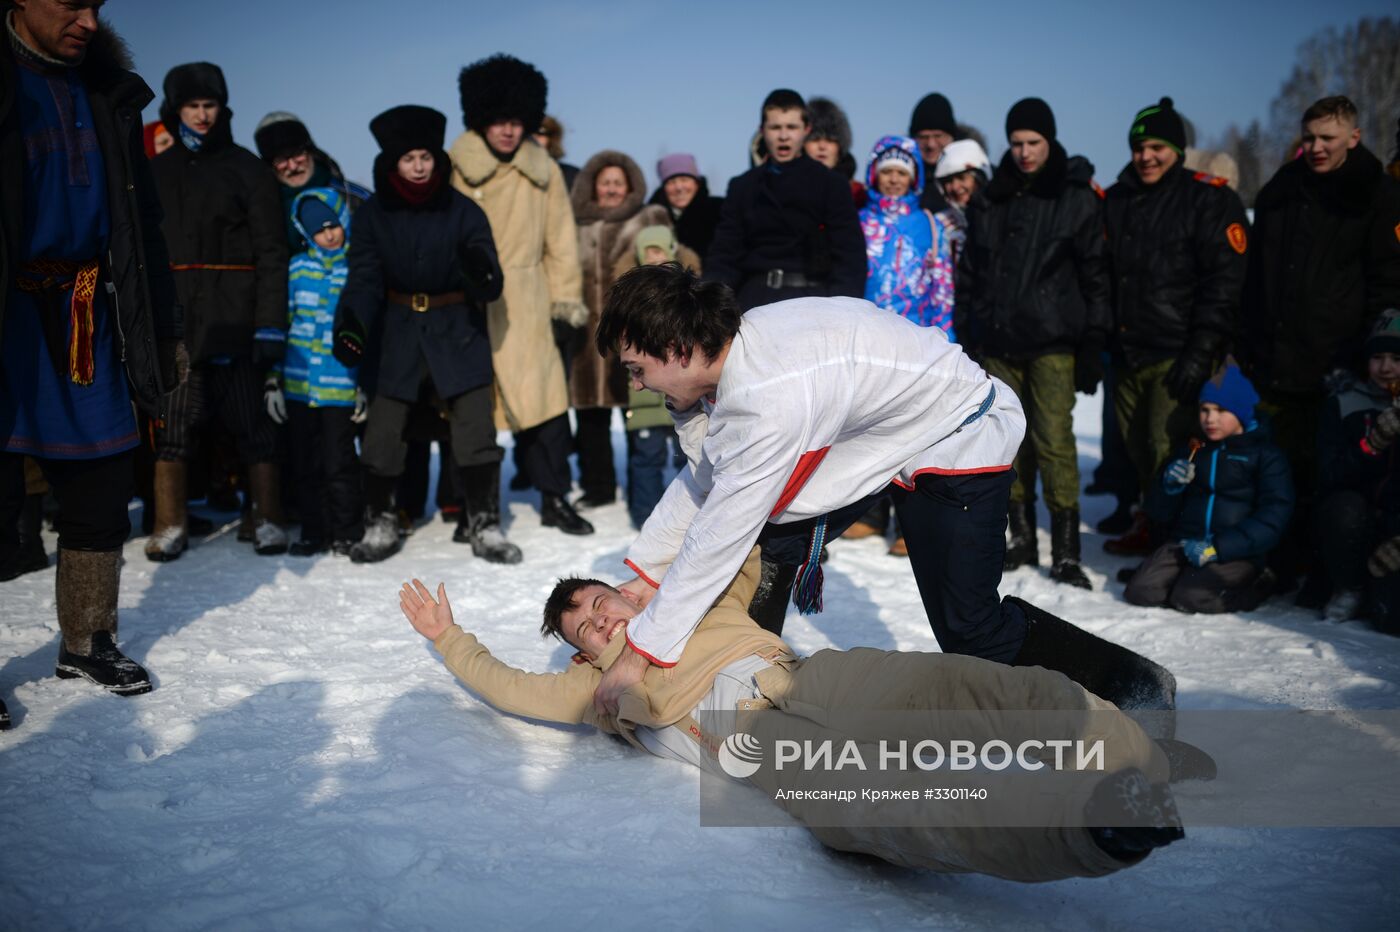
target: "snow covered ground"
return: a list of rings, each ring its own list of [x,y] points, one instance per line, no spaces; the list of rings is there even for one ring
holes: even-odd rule
[[[580,540],[541,527],[529,496],[511,496],[509,531],[527,559],[513,568],[475,562],[440,521],[423,526],[389,562],[360,568],[341,558],[259,558],[227,528],[170,565],[148,563],[137,539],[128,542],[121,600],[121,644],[150,669],[158,687],[149,696],[121,700],[52,676],[57,645],[52,568],[0,586],[0,687],[17,724],[0,738],[0,929],[552,928],[562,920],[578,927],[1280,929],[1393,927],[1399,907],[1400,830],[1188,829],[1188,839],[1111,878],[1026,887],[983,877],[937,876],[827,852],[801,828],[703,829],[698,826],[698,774],[683,765],[653,759],[588,729],[545,726],[498,714],[459,686],[396,609],[395,589],[407,577],[446,581],[460,620],[506,661],[535,670],[562,669],[569,651],[538,636],[539,610],[555,577],[572,571],[619,579],[630,528],[622,504],[589,514],[599,533]],[[1030,568],[1007,575],[1003,588],[1166,664],[1178,677],[1182,708],[1400,708],[1400,642],[1355,623],[1325,624],[1278,598],[1254,614],[1208,618],[1127,607],[1112,576],[1126,562],[1102,554],[1100,536],[1086,531],[1083,549],[1095,592],[1060,587]],[[867,540],[832,544],[824,615],[788,621],[788,639],[803,654],[829,646],[935,650],[907,565]],[[1083,399],[1076,413],[1084,467],[1097,462],[1099,397]],[[1088,528],[1111,507],[1106,498],[1084,500]]]

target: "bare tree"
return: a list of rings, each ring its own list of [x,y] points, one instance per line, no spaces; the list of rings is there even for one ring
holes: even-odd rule
[[[1321,31],[1300,46],[1294,68],[1270,106],[1270,122],[1262,142],[1273,152],[1260,152],[1264,170],[1271,174],[1279,163],[1291,156],[1290,143],[1298,137],[1300,117],[1309,105],[1324,96],[1346,94],[1359,108],[1363,142],[1383,161],[1388,161],[1395,147],[1396,118],[1400,116],[1400,21],[1390,17],[1366,18],[1340,31],[1333,26]]]

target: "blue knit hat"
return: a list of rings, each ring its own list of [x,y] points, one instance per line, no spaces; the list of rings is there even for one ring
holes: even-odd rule
[[[1255,407],[1260,400],[1258,393],[1230,355],[1202,387],[1199,396],[1200,403],[1213,403],[1235,415],[1243,426],[1247,427],[1255,420]]]
[[[307,197],[302,199],[298,208],[298,219],[307,236],[313,236],[325,229],[340,226],[340,219],[336,211],[317,197]]]

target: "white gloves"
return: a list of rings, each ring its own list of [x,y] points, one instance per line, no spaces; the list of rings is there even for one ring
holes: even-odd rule
[[[279,425],[285,424],[287,419],[286,400],[279,380],[275,374],[269,374],[264,383],[263,390],[265,407],[267,414],[272,421]]]

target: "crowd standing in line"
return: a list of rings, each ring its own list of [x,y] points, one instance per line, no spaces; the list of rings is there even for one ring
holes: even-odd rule
[[[694,470],[680,413],[629,379],[616,350],[596,340],[613,284],[632,268],[675,262],[734,294],[738,309],[779,316],[788,299],[859,298],[930,331],[1011,393],[1028,423],[1007,480],[1009,537],[995,572],[1040,564],[1035,478],[1049,513],[1050,579],[1083,589],[1078,462],[1070,420],[1076,396],[1106,386],[1105,415],[1121,435],[1142,500],[1109,550],[1148,558],[1128,580],[1128,600],[1194,611],[1245,610],[1302,576],[1297,601],[1337,620],[1360,617],[1400,630],[1396,438],[1400,407],[1400,167],[1387,170],[1361,139],[1353,101],[1327,96],[1300,114],[1300,143],[1257,197],[1252,225],[1227,179],[1188,169],[1185,120],[1165,96],[1128,122],[1128,162],[1105,193],[1089,163],[1062,145],[1052,107],[1034,96],[1013,104],[1003,121],[1008,151],[994,170],[979,133],[956,120],[950,99],[934,92],[915,104],[906,135],[886,134],[864,148],[837,103],[778,88],[759,106],[754,165],[715,197],[691,154],[663,156],[650,198],[642,169],[623,152],[601,151],[579,169],[562,162],[564,125],[546,114],[548,82],[535,66],[501,54],[465,66],[458,79],[464,131],[446,146],[447,116],[415,104],[392,108],[369,122],[379,148],[371,191],[348,180],[296,115],[276,110],[256,124],[257,156],[232,142],[230,90],[218,65],[192,61],[165,75],[159,123],[143,127],[136,116],[153,97],[93,8],[47,0],[7,0],[0,56],[0,217],[5,235],[0,263],[0,580],[48,565],[39,531],[45,494],[57,503],[59,676],[82,676],[120,695],[149,690],[149,677],[116,648],[116,597],[132,489],[150,488],[148,559],[176,561],[201,523],[188,510],[197,451],[231,435],[245,502],[239,536],[260,553],[384,560],[402,548],[415,419],[436,424],[456,540],[492,563],[523,559],[501,529],[499,428],[513,433],[517,488],[539,492],[541,524],[575,536],[594,533],[580,510],[612,503],[619,493],[610,432],[617,409],[627,429],[626,503],[639,529],[661,500],[666,464]],[[813,523],[764,525],[762,576],[749,612],[777,632],[792,601],[812,601]],[[885,533],[890,501],[875,493],[821,516],[822,540]],[[901,525],[891,552],[910,553],[904,538],[929,531]]]

